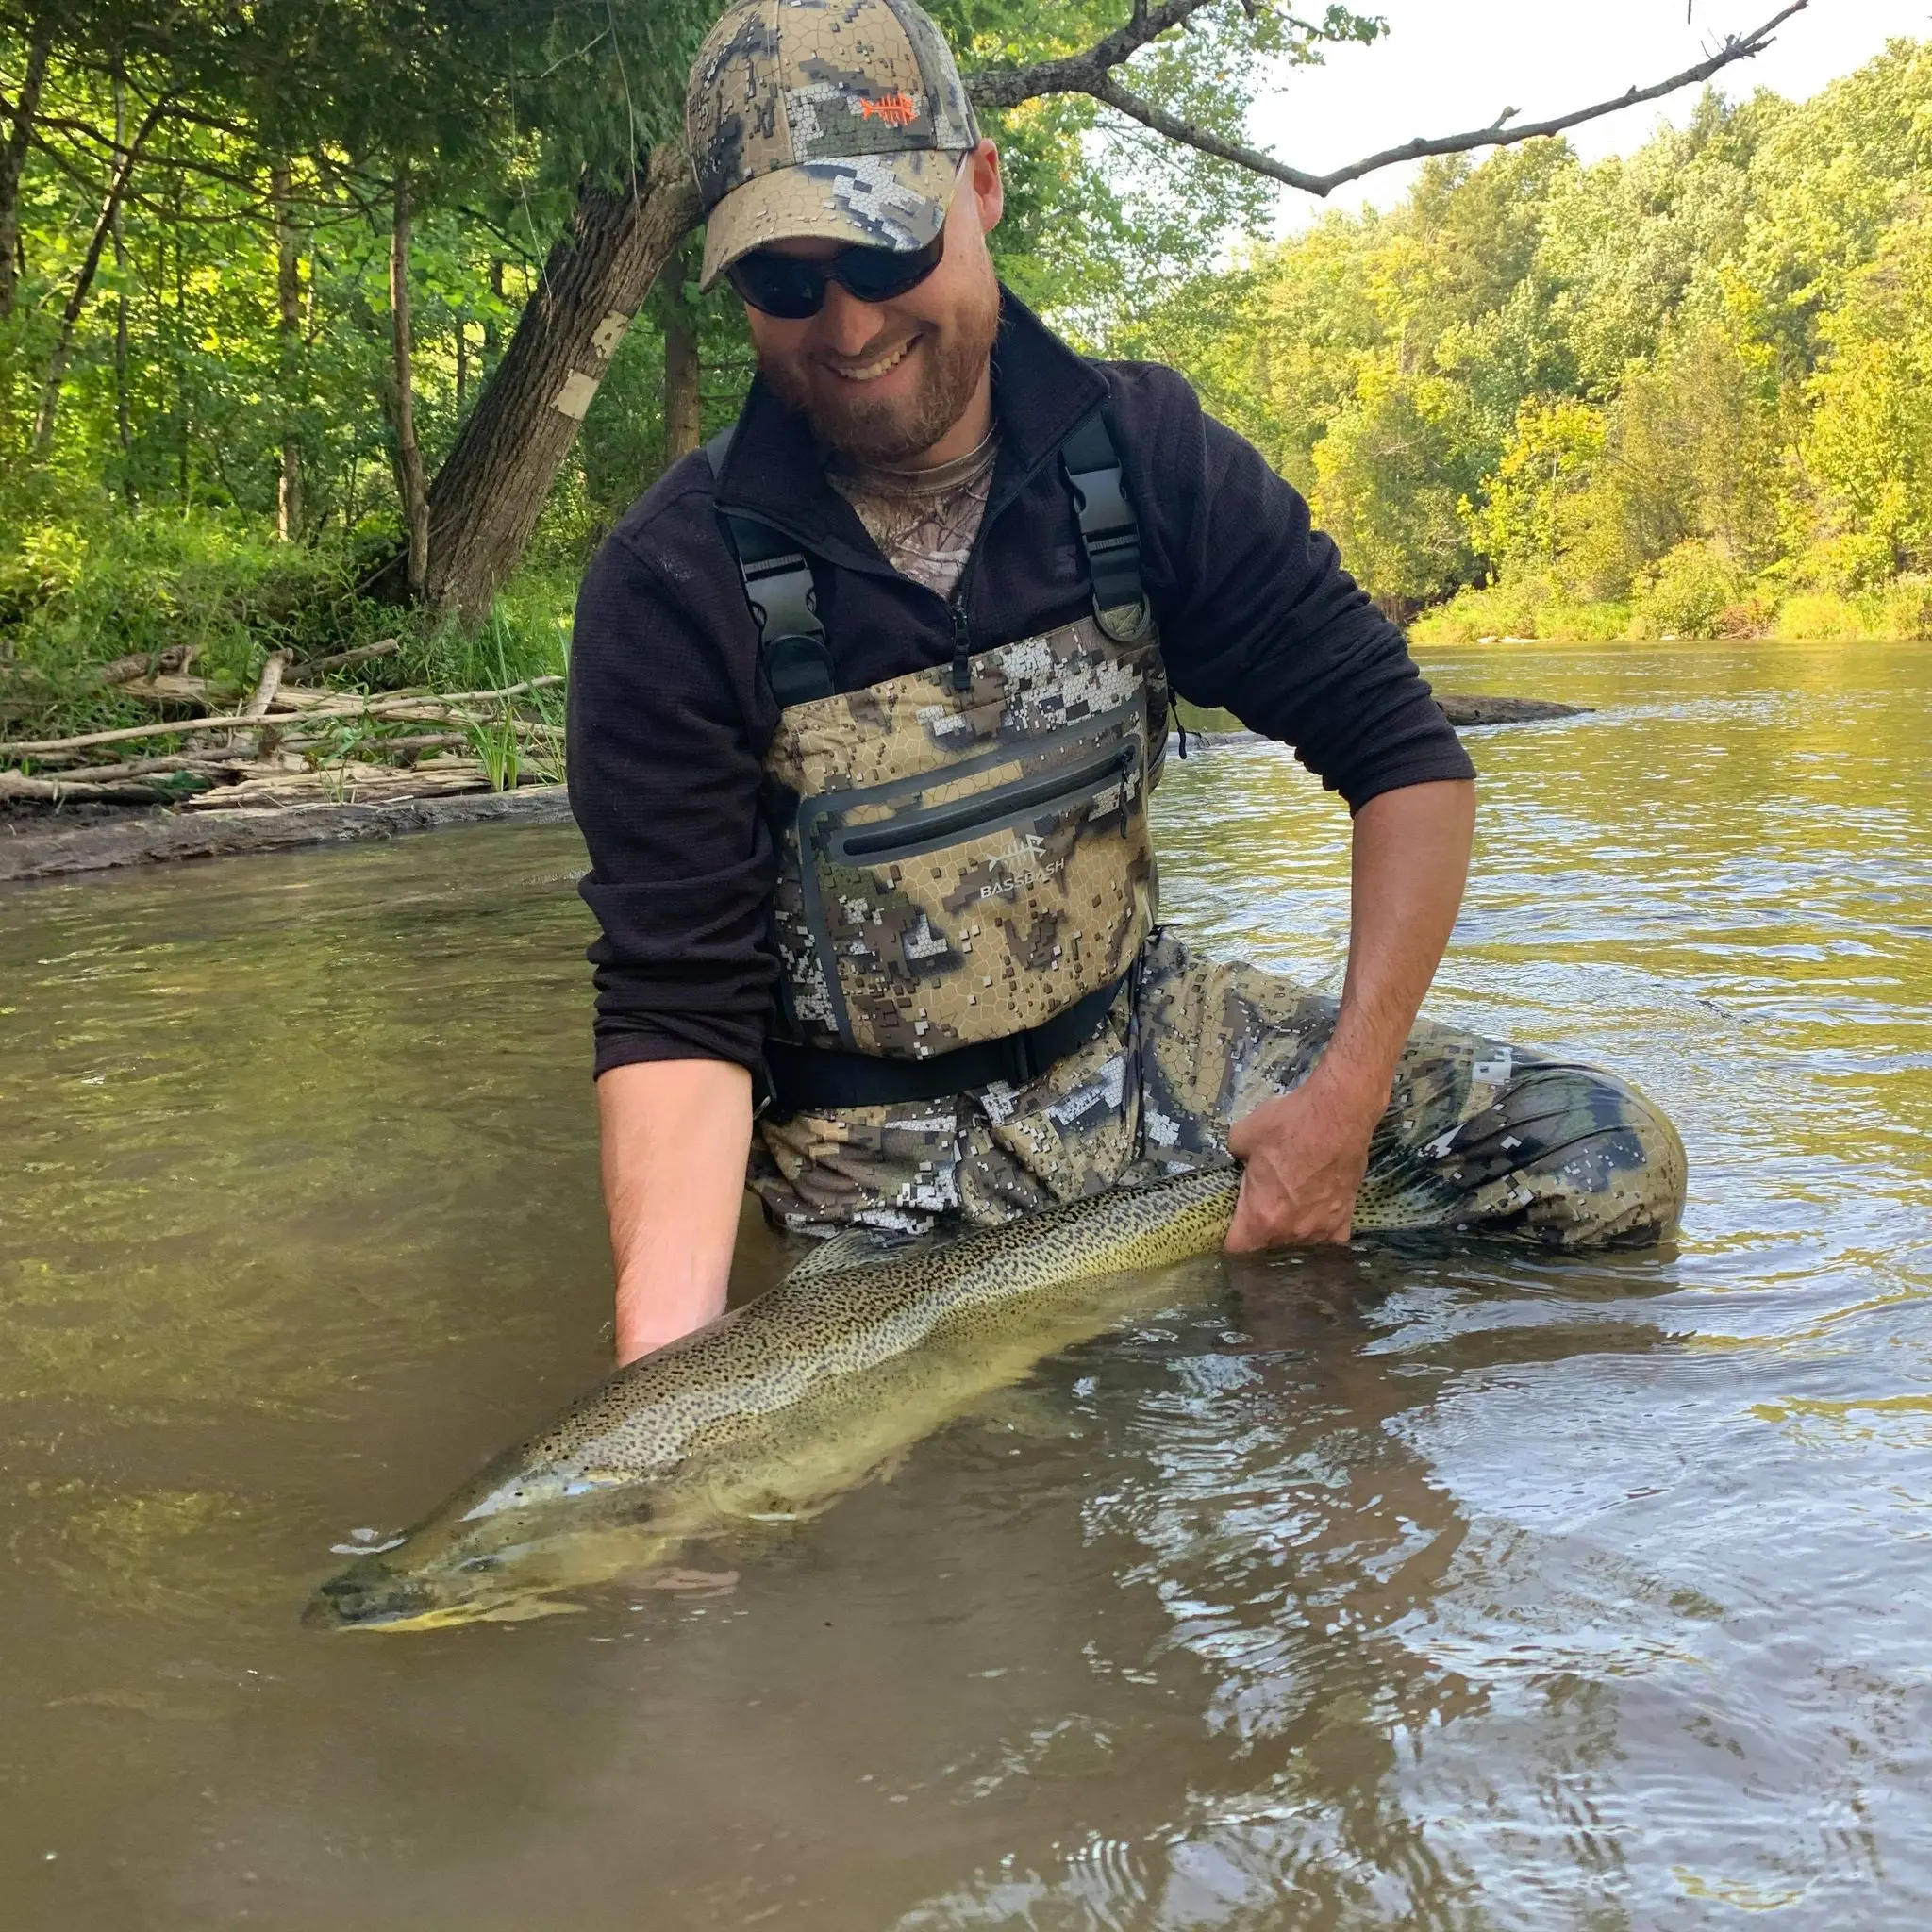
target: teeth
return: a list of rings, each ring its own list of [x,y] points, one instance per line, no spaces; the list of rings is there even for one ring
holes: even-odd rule
[[[873,362],[834,371],[842,379],[858,382],[867,382],[877,379],[898,365],[909,352],[917,337],[908,340],[888,355]]]

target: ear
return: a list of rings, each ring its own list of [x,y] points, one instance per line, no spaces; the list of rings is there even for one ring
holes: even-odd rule
[[[974,198],[982,233],[991,232],[1003,215],[1004,191],[998,150],[991,140],[982,140],[967,163],[968,184]]]

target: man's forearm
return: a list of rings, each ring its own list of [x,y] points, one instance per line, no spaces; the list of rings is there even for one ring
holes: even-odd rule
[[[1237,1251],[1293,1243],[1346,1241],[1374,1128],[1388,1104],[1395,1067],[1454,924],[1465,879],[1474,822],[1474,785],[1450,779],[1378,794],[1355,815],[1351,940],[1344,989],[1331,1040],[1307,1079],[1295,1091],[1269,1098],[1234,1124],[1227,1145],[1245,1170],[1228,1248]]]
[[[695,1059],[643,1062],[611,1068],[597,1081],[604,1187],[617,1282],[616,1355],[622,1364],[712,1320],[724,1307],[751,1132],[751,1080],[745,1069],[726,1061]]]
[[[1317,1070],[1328,1090],[1359,1097],[1376,1119],[1386,1104],[1394,1070],[1454,927],[1467,876],[1474,817],[1474,785],[1467,781],[1437,781],[1381,793],[1356,813],[1353,827],[1351,928],[1348,964],[1334,1033]]]

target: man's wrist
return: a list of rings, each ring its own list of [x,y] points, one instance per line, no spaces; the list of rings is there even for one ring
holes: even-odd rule
[[[1366,1135],[1385,1112],[1393,1085],[1394,1061],[1366,1060],[1356,1055],[1336,1052],[1332,1046],[1318,1060],[1303,1085],[1309,1097],[1339,1113]]]

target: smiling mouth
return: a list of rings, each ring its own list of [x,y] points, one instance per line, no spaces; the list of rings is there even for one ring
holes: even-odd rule
[[[840,380],[862,384],[877,380],[898,366],[923,338],[916,333],[890,350],[867,361],[843,366],[827,364],[828,371]]]

